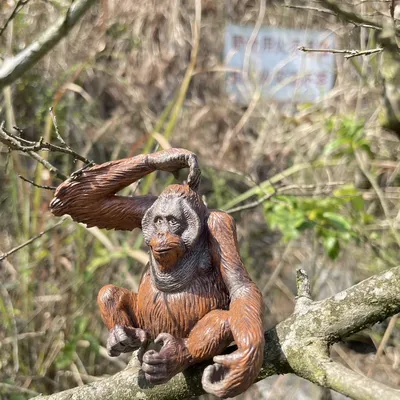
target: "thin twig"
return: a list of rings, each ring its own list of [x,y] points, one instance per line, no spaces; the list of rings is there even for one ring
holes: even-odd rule
[[[17,3],[8,19],[6,21],[2,28],[0,28],[0,37],[6,29],[9,23],[14,19],[16,15],[30,0],[19,0]]]
[[[252,209],[257,207],[274,196],[280,193],[295,189],[300,190],[311,190],[322,189],[316,194],[321,195],[319,194],[331,193],[332,187],[345,185],[347,182],[340,181],[338,182],[330,182],[323,186],[311,184],[312,185],[298,185],[294,184],[292,185],[282,186],[278,188],[273,188],[275,192],[267,193],[259,199],[255,201],[249,203],[242,206],[235,207],[227,210],[226,212],[230,214],[246,210]],[[288,194],[286,195],[301,196],[304,194]],[[306,192],[305,196],[310,196],[310,194]],[[316,193],[312,193],[313,195]]]
[[[389,339],[396,325],[397,319],[398,321],[399,314],[397,314],[392,317],[385,332],[381,342],[380,343],[377,352],[375,356],[374,362],[369,369],[367,373],[367,377],[371,377],[380,358]]]
[[[287,8],[300,9],[311,11],[316,11],[321,13],[325,13],[331,15],[337,16],[337,14],[329,10],[319,8],[315,7],[303,6],[287,4],[282,5]]]
[[[351,11],[347,11],[343,9],[338,5],[336,1],[330,0],[321,0],[321,4],[326,8],[335,13],[339,18],[343,19],[348,22],[353,23],[359,24],[373,29],[382,30],[382,26],[373,21]]]
[[[21,136],[24,132],[23,129],[22,129],[17,126],[13,126],[13,129],[17,131],[20,135],[20,136],[15,135],[10,132],[8,132],[6,131],[8,135],[9,135],[15,138],[21,142],[25,143],[27,145],[32,145],[36,143],[34,141],[30,141],[21,137]]]
[[[346,22],[350,23],[358,27],[362,27],[371,29],[380,30],[383,28],[377,24],[373,23],[373,22],[362,19],[362,17],[352,13],[346,13]],[[315,7],[304,6],[292,5],[291,4],[287,5],[285,3],[284,7],[296,9],[302,9],[311,11],[315,11],[335,16],[343,19],[344,16],[340,13],[335,12],[331,9],[323,9]],[[353,16],[353,19],[350,19],[349,16]]]
[[[85,170],[95,164],[93,163],[88,163],[90,164],[86,164],[77,170],[71,173],[70,178],[71,179],[75,179],[79,177],[83,172]]]
[[[330,53],[347,54],[344,58],[349,59],[357,56],[368,55],[379,53],[381,53],[384,49],[380,47],[380,48],[371,49],[365,50],[358,50],[352,49],[354,50],[342,49],[322,49],[306,48],[305,46],[301,46],[297,49],[304,52]]]
[[[40,185],[29,179],[19,174],[18,173],[19,178],[28,183],[29,183],[34,186],[42,189],[54,191],[56,190],[56,187],[52,186],[50,186]]]
[[[392,19],[394,20],[394,16],[395,4],[395,0],[391,0],[390,9],[390,14]]]
[[[400,233],[398,232],[391,219],[390,216],[389,208],[382,190],[379,186],[375,178],[369,171],[364,163],[363,159],[358,151],[355,152],[355,157],[358,165],[363,174],[364,174],[370,183],[376,194],[378,198],[384,214],[386,219],[388,222],[393,236],[396,241],[398,246],[400,247]]]
[[[3,122],[0,126],[0,142],[2,142],[12,150],[25,152],[27,153],[41,163],[52,172],[56,173],[57,176],[64,180],[68,177],[60,172],[57,168],[53,166],[46,160],[39,156],[36,152],[41,150],[57,152],[68,154],[90,166],[96,164],[91,160],[87,159],[76,152],[69,147],[61,147],[44,141],[41,137],[38,142],[31,142],[12,134],[5,129]]]
[[[259,199],[253,202],[246,204],[245,205],[236,207],[226,211],[226,212],[230,214],[246,210],[252,209],[257,207],[269,199],[276,194],[276,191],[272,192],[274,193],[270,193],[266,194]]]
[[[73,150],[64,142],[63,143],[65,147],[61,147],[44,141],[42,137],[40,138],[38,142],[34,142],[28,141],[20,137],[13,135],[7,131],[3,127],[3,130],[6,134],[14,139],[25,143],[30,145],[21,145],[18,150],[25,152],[28,151],[37,151],[44,150],[48,151],[59,152],[71,155],[76,159],[86,163],[87,164],[94,165],[94,162],[82,156],[78,153]],[[60,135],[61,141],[62,139]]]
[[[0,381],[0,389],[5,389],[9,391],[11,391],[29,394],[30,395],[38,395],[39,393],[29,389],[20,386],[10,385],[12,384],[2,383]]]
[[[14,364],[14,372],[18,374],[19,368],[19,350],[17,337],[18,333],[18,328],[17,326],[13,303],[9,293],[5,286],[0,285],[0,292],[4,300],[4,303],[11,322],[9,324],[13,331],[13,335],[12,339],[13,349],[12,356]]]
[[[0,124],[0,142],[6,145],[9,149],[19,151],[25,152],[31,156],[34,159],[43,165],[47,169],[54,174],[59,178],[65,181],[68,177],[34,151],[30,148],[26,148],[26,146],[21,145],[17,138],[13,136],[8,134],[4,127],[4,122]],[[64,150],[67,151],[67,149]]]
[[[265,296],[269,293],[271,289],[274,285],[282,270],[286,264],[285,265],[285,260],[291,249],[293,245],[293,240],[287,244],[278,264],[270,276],[268,280],[264,286],[261,291],[262,295]]]
[[[19,341],[30,338],[36,338],[42,336],[43,336],[47,333],[44,331],[40,331],[36,332],[29,332],[21,333],[16,336],[16,339]],[[13,337],[7,337],[0,341],[0,344],[1,346],[11,344],[15,338]]]
[[[55,224],[51,226],[45,230],[41,232],[27,241],[16,247],[1,255],[0,257],[0,261],[2,261],[6,258],[10,256],[12,254],[29,245],[41,237],[45,234],[54,229],[63,223],[66,219],[66,218],[67,217],[63,218]]]
[[[56,135],[58,139],[64,147],[69,149],[72,150],[68,144],[67,146],[67,144],[60,134],[59,131],[57,123],[57,121],[55,113],[53,111],[53,107],[50,107],[49,110],[53,123],[55,130]]]

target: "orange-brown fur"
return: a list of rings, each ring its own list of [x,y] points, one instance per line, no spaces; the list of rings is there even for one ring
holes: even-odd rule
[[[166,332],[180,338],[187,338],[189,334],[197,322],[209,312],[218,309],[228,309],[229,305],[229,297],[225,287],[219,274],[211,270],[209,274],[198,277],[195,280],[184,292],[172,293],[164,293],[157,290],[151,282],[150,272],[146,272],[140,286],[137,299],[137,314],[139,327],[149,330],[153,338],[156,338],[159,333]]]

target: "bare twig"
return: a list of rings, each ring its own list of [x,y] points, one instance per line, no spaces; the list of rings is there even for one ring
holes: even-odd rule
[[[33,395],[38,395],[38,393],[32,390],[20,386],[10,385],[12,384],[2,383],[0,381],[0,389],[4,389],[4,390],[28,394],[32,396]]]
[[[26,178],[23,176],[19,174],[18,173],[19,178],[28,183],[29,183],[34,186],[42,189],[54,191],[56,190],[56,187],[52,186],[50,186],[40,185],[31,180]]]
[[[4,126],[4,122],[0,124],[0,142],[6,145],[9,149],[19,151],[25,152],[31,156],[34,159],[40,163],[51,172],[55,174],[59,178],[65,181],[68,177],[34,151],[30,146],[24,146],[19,142],[18,138],[10,134],[5,130]],[[66,151],[68,149],[63,149]]]
[[[370,377],[373,373],[378,362],[391,335],[398,319],[399,315],[397,314],[391,318],[387,328],[382,339],[382,340],[379,345],[377,352],[375,356],[374,362],[371,366],[367,373],[367,376]]]
[[[40,331],[36,332],[31,332],[21,333],[15,336],[18,341],[30,338],[36,338],[42,336],[43,336],[47,333],[44,331]],[[7,337],[0,341],[0,346],[11,344],[15,338],[13,337]]]
[[[226,212],[231,214],[234,213],[255,208],[279,193],[284,192],[295,189],[300,190],[314,190],[319,189],[319,191],[311,194],[314,195],[328,194],[332,192],[332,188],[346,184],[347,183],[342,181],[340,182],[331,182],[321,186],[322,185],[309,184],[311,185],[295,185],[297,184],[282,186],[278,188],[274,188],[271,183],[271,186],[275,192],[267,193],[259,199],[255,201],[246,204],[242,206],[235,207],[227,210]],[[302,196],[303,194],[294,193],[296,194],[291,193],[287,195]],[[305,193],[304,196],[310,196],[310,193]]]
[[[329,10],[319,8],[315,7],[303,6],[288,4],[284,4],[283,7],[297,9],[301,9],[311,11],[316,11],[321,13],[325,13],[331,15],[337,16],[337,14]]]
[[[4,300],[4,303],[11,322],[10,321],[10,326],[13,331],[13,335],[11,343],[13,344],[13,349],[12,356],[14,364],[14,371],[16,374],[19,370],[19,349],[17,335],[18,337],[18,330],[14,308],[12,300],[5,286],[0,284],[0,292]]]
[[[6,131],[8,135],[16,139],[22,143],[24,143],[27,145],[34,145],[35,143],[35,142],[25,139],[20,136],[15,135],[10,132]],[[24,132],[23,129],[20,128],[16,126],[13,126],[13,130],[14,128],[21,136]]]
[[[337,1],[329,0],[321,0],[322,5],[329,10],[334,12],[339,18],[343,19],[347,22],[361,24],[370,28],[375,29],[382,30],[382,26],[374,21],[366,18],[354,12],[345,10],[339,6]]]
[[[332,53],[345,54],[349,54],[344,57],[344,58],[349,59],[358,56],[369,55],[379,53],[381,53],[384,49],[380,47],[380,48],[371,49],[365,50],[359,50],[351,49],[353,50],[341,49],[321,49],[307,48],[303,46],[301,46],[297,49],[304,52]]]
[[[45,230],[36,235],[27,241],[16,247],[1,255],[0,256],[0,262],[4,260],[6,258],[23,248],[29,245],[41,237],[45,234],[59,226],[66,220],[66,216],[59,221]]]
[[[59,131],[57,123],[57,121],[55,113],[53,111],[53,107],[50,107],[49,110],[53,123],[55,130],[56,135],[58,139],[65,148],[71,149],[64,140],[60,134]]]
[[[0,37],[6,29],[9,23],[14,19],[16,15],[30,0],[19,0],[13,10],[11,14],[6,21],[2,28],[0,28]]]
[[[77,170],[72,173],[71,173],[70,177],[71,179],[75,179],[81,175],[83,171],[92,166],[94,164],[92,163],[88,163],[90,164],[86,164]]]
[[[386,219],[389,224],[391,232],[399,247],[400,247],[400,233],[399,233],[390,217],[390,214],[388,205],[382,190],[379,186],[376,179],[369,171],[360,153],[357,150],[354,154],[358,165],[363,174],[367,178],[375,192],[378,198]]]
[[[395,2],[395,1],[396,0],[391,0],[390,9],[389,7],[390,11],[390,14],[392,19],[394,19]]]
[[[268,193],[263,196],[259,199],[253,202],[227,210],[226,212],[230,214],[240,212],[246,210],[252,209],[257,207],[269,199],[277,193],[275,192],[271,193]]]
[[[13,135],[4,128],[4,122],[0,126],[0,142],[4,143],[11,150],[24,152],[29,154],[33,158],[59,177],[64,180],[68,178],[68,177],[35,152],[42,150],[65,153],[70,155],[86,164],[85,168],[86,168],[95,164],[92,160],[90,160],[71,149],[69,146],[63,147],[57,146],[44,141],[41,137],[38,142],[34,142],[28,141],[20,137]]]
[[[274,285],[279,277],[280,274],[282,270],[285,265],[285,260],[293,244],[293,241],[290,241],[286,246],[284,251],[280,258],[279,264],[276,267],[270,276],[268,280],[264,286],[261,291],[264,297],[265,296],[266,296]]]
[[[366,22],[359,22],[368,20],[363,19],[359,19],[362,18],[356,14],[349,13],[355,18],[353,19],[346,18],[346,22],[350,23],[358,27],[361,27],[378,30],[380,30],[383,28],[381,26],[370,21]],[[323,9],[315,7],[303,6],[294,5],[290,4],[289,5],[285,4],[284,7],[296,9],[300,9],[318,12],[336,16],[343,19],[343,15],[334,11],[330,9]]]

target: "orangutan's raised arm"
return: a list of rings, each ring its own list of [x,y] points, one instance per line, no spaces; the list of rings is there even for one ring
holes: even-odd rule
[[[106,229],[131,230],[141,226],[141,221],[146,211],[158,197],[150,195],[131,197],[116,196],[116,193],[125,187],[152,172],[158,170],[173,172],[182,168],[191,167],[188,179],[190,185],[198,185],[200,173],[197,162],[197,157],[192,153],[183,149],[169,149],[148,155],[140,155],[133,157],[109,162],[84,170],[81,175],[67,180],[57,188],[54,199],[50,202],[50,211],[57,216],[68,214],[76,221],[84,223],[88,226],[95,226]]]
[[[229,214],[221,211],[212,211],[209,216],[208,223],[210,238],[210,247],[213,264],[219,267],[230,296],[229,317],[229,325],[238,350],[228,355],[215,356],[213,360],[228,370],[224,382],[225,387],[230,387],[228,392],[230,397],[244,391],[252,384],[260,369],[263,360],[264,342],[263,316],[264,308],[262,294],[249,276],[241,260],[238,247],[235,222]],[[211,392],[217,388],[218,384],[209,383]],[[204,382],[213,380],[206,374],[203,378]],[[209,375],[213,375],[213,369],[209,369]],[[217,387],[212,388],[213,384]]]

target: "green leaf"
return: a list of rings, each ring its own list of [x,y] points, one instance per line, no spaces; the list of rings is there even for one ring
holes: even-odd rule
[[[351,230],[351,224],[348,219],[336,213],[330,212],[326,212],[322,214],[324,218],[329,221],[330,224],[338,229],[346,231]]]
[[[355,196],[355,197],[351,199],[351,203],[354,209],[354,210],[359,212],[364,210],[365,206],[365,202],[362,196]]]
[[[313,222],[308,220],[304,220],[298,227],[297,225],[297,230],[299,231],[303,231],[307,229],[311,229],[311,228],[315,227],[316,224]]]
[[[359,196],[360,194],[359,190],[352,185],[348,184],[350,185],[345,185],[333,191],[334,196],[341,197]]]
[[[58,369],[64,369],[70,366],[73,360],[74,355],[76,348],[76,340],[72,340],[68,342],[67,342],[63,349],[58,355],[55,362]]]
[[[347,146],[347,149],[351,144],[351,140],[347,138],[339,138],[327,144],[324,149],[324,154],[327,155],[328,155],[341,148]]]
[[[75,324],[77,328],[77,334],[78,336],[83,334],[85,332],[88,325],[89,321],[88,317],[83,316],[77,320]]]
[[[332,260],[336,259],[339,254],[340,250],[340,245],[338,239],[334,236],[329,236],[323,239],[323,245],[328,255]]]
[[[369,144],[364,139],[363,141],[359,143],[358,142],[356,147],[360,150],[365,152],[369,155],[372,155],[373,153]]]

